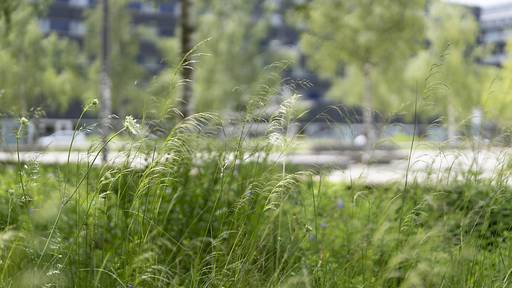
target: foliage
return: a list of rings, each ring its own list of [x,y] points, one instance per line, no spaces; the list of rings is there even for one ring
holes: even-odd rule
[[[93,167],[94,160],[101,153],[101,148],[93,148],[91,161],[54,167],[45,167],[33,162],[23,165],[2,167],[6,180],[1,182],[0,204],[5,208],[0,221],[4,232],[0,238],[3,249],[0,282],[2,286],[50,285],[61,287],[119,286],[150,287],[224,285],[247,286],[259,286],[269,283],[279,284],[285,274],[298,264],[299,254],[295,253],[304,231],[281,225],[281,201],[298,188],[298,175],[284,173],[281,168],[260,157],[248,160],[246,156],[273,148],[268,144],[250,151],[245,150],[245,132],[222,143],[226,150],[210,147],[208,135],[217,135],[222,128],[217,117],[211,114],[197,114],[183,120],[170,130],[166,138],[153,144],[147,140],[148,134],[132,117],[126,117],[125,126],[116,135],[128,131],[141,141],[134,144],[132,156],[120,165]],[[281,128],[292,102],[286,102],[275,116],[271,133],[284,133],[286,129]],[[273,244],[279,238],[290,239],[277,247]],[[140,158],[152,157],[156,161],[140,162]],[[134,162],[143,163],[141,167],[132,166]]]
[[[281,166],[263,160],[237,165],[239,159],[227,160],[242,149],[237,140],[224,143],[236,147],[233,154],[198,146],[204,136],[195,133],[215,120],[211,115],[201,114],[180,125],[160,147],[158,153],[170,155],[140,169],[124,166],[96,168],[77,165],[49,167],[30,162],[22,171],[24,189],[20,185],[17,168],[7,165],[1,166],[0,213],[2,256],[0,283],[4,286],[29,287],[44,285],[63,287],[89,287],[93,285],[108,287],[181,287],[185,286],[246,287],[461,287],[486,287],[507,286],[511,254],[511,192],[503,178],[497,177],[492,181],[475,178],[470,174],[442,185],[437,182],[409,185],[406,190],[399,184],[374,187],[356,184],[344,185],[315,180],[310,174],[283,174]]]
[[[122,116],[139,112],[142,104],[147,96],[141,88],[148,79],[148,72],[138,60],[141,44],[145,41],[148,43],[155,39],[149,30],[141,28],[141,30],[133,29],[131,14],[127,7],[129,1],[121,0],[117,1],[111,1],[110,6],[111,31],[110,35],[111,63],[112,100],[114,112]],[[88,68],[86,79],[88,83],[85,95],[87,101],[97,97],[99,89],[99,75],[100,63],[99,58],[100,44],[101,6],[97,5],[94,10],[89,11],[86,18],[87,33],[85,39],[85,52],[89,60]],[[149,35],[144,37],[142,31]]]
[[[165,68],[152,78],[148,83],[146,91],[149,97],[146,112],[148,114],[153,114],[158,119],[164,117],[172,107],[177,107],[177,86],[179,86],[181,79],[179,72],[180,67],[182,66],[180,62],[180,53],[178,39],[175,37],[168,37],[154,42],[162,57],[162,62],[165,66]]]
[[[323,78],[330,79],[336,83],[329,95],[348,104],[360,104],[363,92],[361,77],[365,65],[372,65],[371,80],[377,88],[374,89],[375,99],[378,99],[375,107],[376,111],[387,112],[393,109],[393,104],[404,100],[399,98],[402,94],[396,93],[388,93],[396,88],[395,83],[400,83],[402,78],[401,72],[405,62],[423,45],[423,13],[424,1],[419,0],[409,1],[348,1],[316,0],[311,2],[308,8],[306,29],[301,38],[300,44],[307,56],[309,66]]]
[[[268,140],[249,149],[248,131],[242,128],[238,133],[227,134],[223,123],[213,114],[201,113],[182,120],[161,139],[148,140],[152,132],[128,115],[123,128],[111,137],[130,132],[134,140],[125,161],[97,167],[95,163],[102,147],[91,147],[87,161],[46,167],[33,162],[0,165],[0,260],[0,285],[7,287],[92,287],[204,287],[439,287],[487,287],[508,286],[511,254],[512,194],[508,183],[511,173],[509,162],[501,163],[492,179],[481,178],[473,167],[457,176],[451,171],[425,179],[423,183],[399,183],[373,187],[353,182],[349,185],[331,183],[311,172],[289,172],[294,168],[272,159],[273,153],[283,153],[287,125],[293,116],[294,96],[284,101],[271,118],[267,131]],[[270,97],[256,97],[253,108],[263,107]],[[250,125],[254,116],[250,115],[239,126]],[[92,102],[85,109],[93,108],[97,102]]]
[[[308,218],[303,218],[312,228],[313,239],[305,248],[308,252],[313,282],[315,287],[461,287],[494,287],[508,284],[507,276],[510,263],[510,235],[511,227],[505,219],[509,219],[512,211],[508,188],[480,183],[455,181],[447,185],[411,185],[405,192],[402,185],[380,187],[327,185],[323,188],[310,181],[311,194],[305,196],[305,202],[296,209],[298,214],[306,205]]]
[[[486,114],[493,120],[507,128],[512,122],[512,115],[509,109],[511,106],[511,99],[510,95],[512,87],[512,61],[509,59],[505,61],[502,69],[489,74],[485,80],[484,84],[487,89],[486,93],[483,96],[483,105],[485,108]],[[511,47],[510,42],[507,45],[507,53],[510,53]]]
[[[0,19],[4,21],[4,24],[9,25],[11,20],[11,15],[16,8],[16,4],[15,1],[11,0],[4,0],[0,2]]]
[[[477,22],[471,11],[465,7],[441,3],[436,3],[431,6],[428,18],[427,33],[429,44],[429,49],[421,52],[412,60],[407,70],[407,78],[410,84],[414,84],[420,91],[426,90],[424,102],[421,108],[423,114],[429,115],[439,115],[450,118],[449,112],[454,113],[453,117],[459,121],[464,120],[473,108],[482,106],[483,98],[488,88],[484,83],[494,68],[477,64],[477,60],[485,58],[485,47],[477,47],[476,43],[479,31]]]
[[[60,39],[54,34],[47,36],[40,31],[34,7],[27,5],[21,5],[12,13],[10,23],[0,23],[0,29],[4,36],[0,38],[0,95],[3,104],[0,108],[0,112],[6,112],[16,114],[26,112],[31,108],[41,107],[46,110],[53,111],[65,109],[71,98],[78,98],[81,86],[79,82],[80,72],[80,67],[84,59],[80,56],[77,45],[67,40]]]
[[[195,81],[195,101],[198,111],[233,110],[238,110],[246,104],[250,95],[254,94],[259,87],[255,87],[258,79],[262,77],[265,65],[269,63],[268,52],[261,53],[262,41],[267,37],[269,20],[265,14],[261,17],[252,17],[261,1],[211,1],[207,3],[203,2],[198,9],[200,11],[209,11],[197,19],[198,30],[196,38],[200,40],[212,38],[201,47],[198,52],[207,55],[200,58]]]

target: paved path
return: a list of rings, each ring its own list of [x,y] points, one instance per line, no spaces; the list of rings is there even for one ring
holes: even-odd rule
[[[512,151],[508,149],[487,149],[478,151],[464,150],[450,150],[446,151],[424,150],[414,151],[410,160],[405,160],[393,161],[388,164],[369,165],[357,164],[350,165],[347,169],[334,171],[328,175],[329,180],[336,182],[347,182],[356,181],[374,184],[379,184],[389,182],[404,182],[407,176],[408,181],[423,181],[427,180],[437,183],[445,183],[455,177],[461,177],[462,173],[470,171],[477,173],[484,178],[490,179],[494,178],[507,163]]]
[[[347,155],[331,154],[317,154],[319,155],[303,154],[285,155],[276,153],[268,156],[268,160],[276,162],[280,162],[284,161],[288,164],[296,165],[302,169],[308,170],[331,169],[329,170],[346,169],[352,161]],[[29,162],[34,161],[46,164],[64,164],[68,163],[68,153],[63,151],[52,151],[50,152],[21,152],[19,155],[21,162]],[[116,165],[125,164],[128,158],[131,167],[143,167],[152,160],[146,158],[142,155],[133,156],[125,152],[111,152],[109,155],[109,163]],[[102,161],[101,156],[97,156],[96,153],[79,152],[75,151],[69,155],[69,163],[87,163],[95,165],[101,165]],[[11,152],[0,152],[0,162],[18,163],[18,154]],[[245,161],[257,161],[264,158],[264,154],[256,154],[245,157]],[[198,159],[204,158],[198,155]]]
[[[461,174],[461,172],[476,171],[486,178],[493,178],[507,162],[512,151],[511,149],[483,149],[476,152],[469,150],[449,150],[445,151],[433,150],[418,150],[414,151],[410,160],[398,160],[385,164],[366,165],[352,162],[346,155],[324,154],[288,155],[284,158],[287,163],[299,165],[309,168],[317,166],[330,169],[328,180],[335,182],[349,182],[354,181],[378,184],[389,182],[404,181],[407,175],[409,181],[419,180],[423,181],[427,179],[438,182],[447,181]],[[47,164],[62,164],[67,162],[67,152],[52,152],[20,152],[20,161],[36,161]],[[96,155],[85,152],[72,152],[70,156],[70,163],[91,163]],[[17,154],[9,152],[0,152],[0,162],[17,162]],[[123,163],[127,158],[127,154],[123,152],[113,152],[111,156],[111,163]],[[132,157],[131,165],[139,167],[148,162],[142,157]],[[269,158],[274,161],[283,161],[283,155],[274,154]],[[101,165],[101,156],[95,160],[94,165]],[[402,154],[408,155],[408,151],[403,150]]]

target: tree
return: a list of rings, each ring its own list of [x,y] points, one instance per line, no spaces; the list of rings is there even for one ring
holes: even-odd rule
[[[249,98],[257,92],[259,82],[263,76],[265,65],[269,63],[271,58],[271,51],[263,52],[262,44],[268,34],[268,20],[264,11],[262,17],[253,17],[260,1],[222,1],[212,1],[207,4],[203,4],[202,10],[210,11],[199,18],[198,39],[211,39],[202,46],[199,51],[206,55],[199,59],[195,85],[196,89],[195,107],[200,111],[210,110],[225,111],[242,110]]]
[[[160,37],[159,41],[154,41],[158,50],[162,57],[162,62],[165,66],[165,68],[152,78],[147,85],[148,99],[146,115],[153,115],[157,119],[162,119],[166,117],[171,107],[177,107],[177,90],[181,77],[179,67],[181,57],[179,39],[176,37],[170,37],[164,38]],[[159,36],[153,35],[155,38]]]
[[[194,26],[192,16],[192,0],[181,0],[181,17],[180,21],[181,25],[181,53],[183,61],[183,66],[181,69],[182,78],[184,81],[182,92],[180,110],[184,118],[192,114],[191,102],[193,93],[193,88],[192,84],[193,78],[193,63],[191,55],[193,52],[193,40]]]
[[[11,16],[12,14],[15,10],[17,5],[18,5],[17,1],[11,0],[4,0],[0,1],[0,20],[3,20],[5,25],[9,25],[11,20]]]
[[[72,98],[77,98],[80,94],[80,66],[83,62],[77,46],[69,41],[58,37],[53,34],[46,36],[42,33],[39,27],[34,6],[20,3],[10,15],[10,23],[0,22],[0,30],[4,36],[0,38],[0,95],[2,103],[0,112],[18,114],[26,112],[32,108],[42,108],[48,111],[55,111],[64,109]]]
[[[505,62],[501,70],[489,72],[483,82],[484,89],[483,98],[483,105],[486,115],[496,122],[507,128],[512,124],[512,59],[508,58]],[[512,53],[512,46],[510,41],[507,45],[507,54]]]
[[[194,38],[198,44],[193,53],[194,57],[186,59],[185,62],[194,62],[194,72],[193,81],[185,83],[182,91],[193,88],[194,98],[187,98],[190,102],[187,106],[198,112],[209,111],[225,111],[242,110],[251,96],[257,93],[263,81],[265,73],[265,66],[271,63],[274,56],[278,52],[263,49],[269,30],[269,10],[273,8],[262,5],[262,1],[250,0],[246,1],[230,0],[215,0],[211,1],[198,1],[193,10],[194,14],[197,19]],[[169,80],[174,74],[177,63],[175,58],[186,51],[177,52],[180,47],[184,47],[183,43],[178,43],[172,39],[166,39],[158,44],[168,67],[152,83],[150,90],[153,94],[167,95],[178,101],[183,101],[174,95],[169,95]],[[181,79],[191,79],[190,75],[181,75]],[[172,103],[183,108],[183,103]],[[254,17],[259,10],[261,17]],[[186,67],[186,71],[192,70]]]
[[[373,109],[379,110],[384,107],[375,107],[376,79],[388,76],[400,75],[398,68],[403,68],[405,63],[423,44],[424,15],[425,0],[314,0],[310,3],[305,31],[301,37],[300,44],[308,58],[308,65],[322,77],[331,80],[348,79],[356,74],[360,75],[363,83],[346,83],[350,85],[356,84],[360,85],[356,95],[351,95],[346,99],[349,104],[360,104],[364,107],[363,120],[368,141],[368,148],[375,142],[375,131],[373,125]],[[391,82],[400,81],[400,78],[386,77]],[[389,95],[379,95],[383,103]]]
[[[130,13],[127,7],[128,0],[117,0],[115,1],[109,1],[108,15],[110,19],[116,19],[110,23],[109,49],[111,53],[109,70],[111,86],[112,112],[122,117],[129,114],[139,115],[141,108],[141,103],[145,94],[141,86],[148,77],[147,73],[142,65],[137,62],[142,38],[139,30],[133,29],[132,21]],[[85,39],[85,52],[89,60],[88,69],[86,77],[88,84],[85,93],[85,98],[90,99],[97,97],[101,81],[100,75],[102,57],[101,53],[102,49],[102,5],[97,5],[94,10],[89,11],[86,17],[87,33]]]
[[[100,86],[99,88],[100,92],[101,106],[102,140],[102,157],[104,164],[108,159],[108,140],[110,128],[110,123],[109,118],[112,113],[111,85],[110,72],[111,63],[110,62],[110,29],[109,0],[103,0],[101,9],[102,11],[101,32],[100,71]]]
[[[489,69],[476,64],[477,59],[483,57],[482,50],[477,48],[478,25],[472,13],[467,8],[457,5],[442,3],[433,3],[428,16],[428,27],[427,32],[429,48],[418,55],[411,63],[408,77],[411,82],[423,82],[428,76],[430,88],[426,101],[434,104],[427,106],[431,113],[444,116],[448,129],[448,139],[452,143],[456,136],[456,122],[465,118],[473,111],[481,110],[483,87],[482,82]],[[435,69],[431,70],[432,65],[435,65]]]

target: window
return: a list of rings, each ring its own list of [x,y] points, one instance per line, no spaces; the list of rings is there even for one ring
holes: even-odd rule
[[[496,42],[504,39],[504,34],[499,30],[495,30],[493,31],[488,31],[488,32],[484,34],[484,41],[487,42]]]
[[[41,31],[41,32],[45,34],[50,32],[50,23],[48,19],[40,19],[39,22],[39,27]]]
[[[66,19],[51,19],[50,22],[50,30],[58,32],[63,32],[67,33],[68,32],[70,28],[70,24],[68,20]]]
[[[141,10],[145,13],[152,13],[156,12],[156,10],[154,6],[150,3],[144,3]]]
[[[69,4],[73,6],[80,7],[87,7],[89,4],[89,0],[70,0],[70,3]]]
[[[86,29],[86,27],[83,22],[76,21],[72,21],[70,24],[70,34],[74,36],[81,36],[85,35]]]
[[[158,31],[159,36],[164,36],[169,37],[174,36],[174,29],[171,27],[161,27],[163,26],[159,27],[159,31]]]
[[[130,10],[134,10],[138,11],[142,10],[142,5],[143,7],[142,3],[138,2],[130,2],[129,4],[128,2],[128,7]]]
[[[170,3],[166,4],[161,4],[159,8],[160,12],[165,13],[174,13],[175,11],[175,9],[174,4],[169,4]]]

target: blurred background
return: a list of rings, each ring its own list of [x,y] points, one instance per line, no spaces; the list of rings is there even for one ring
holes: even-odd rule
[[[20,116],[29,119],[29,126],[19,143],[28,150],[49,149],[69,146],[79,117],[86,127],[77,136],[76,148],[110,133],[128,114],[146,124],[155,119],[165,119],[174,109],[184,116],[199,112],[215,112],[227,119],[236,119],[249,109],[250,102],[264,94],[269,100],[257,112],[262,116],[254,121],[264,126],[271,112],[276,110],[281,102],[294,94],[300,95],[298,117],[290,126],[290,134],[301,136],[301,145],[315,151],[372,147],[406,147],[413,137],[420,142],[464,146],[469,141],[501,146],[510,144],[508,132],[512,118],[512,59],[508,58],[508,44],[512,37],[512,1],[356,0],[159,0],[149,1],[105,0],[2,0],[0,30],[0,148],[11,149],[15,145]],[[99,100],[98,109],[84,109],[94,98]],[[252,125],[256,138],[266,130],[259,125]]]

